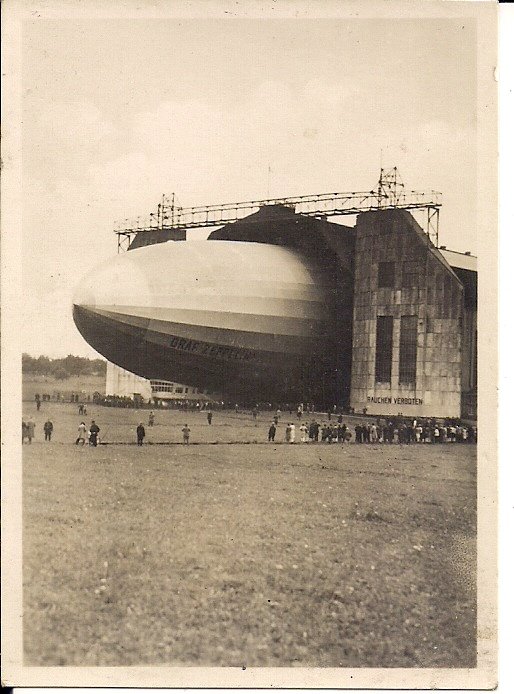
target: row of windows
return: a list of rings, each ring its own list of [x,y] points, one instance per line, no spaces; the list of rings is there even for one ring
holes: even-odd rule
[[[396,269],[398,264],[394,261],[378,262],[378,288],[394,289],[396,286],[396,278],[397,272],[401,270],[401,288],[409,288],[418,286],[421,278],[421,269],[418,261],[405,261],[401,263],[401,268]],[[433,277],[429,277],[429,284],[431,289],[444,293],[444,297],[447,301],[453,298],[454,288],[451,275],[438,272]]]
[[[165,381],[151,381],[151,388],[153,393],[160,393],[167,392],[165,393],[188,394],[189,392],[192,394],[196,394],[202,392],[197,388],[192,388],[181,386],[175,385],[174,383]]]
[[[413,385],[416,381],[417,343],[417,316],[410,315],[401,317],[400,324],[399,375],[399,383]],[[377,316],[376,340],[375,383],[391,383],[391,378],[393,347],[393,316]]]

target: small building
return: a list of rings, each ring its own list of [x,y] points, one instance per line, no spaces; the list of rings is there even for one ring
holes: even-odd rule
[[[145,379],[110,362],[107,362],[105,395],[110,395],[133,398],[137,396],[142,398],[146,402],[154,401],[185,400],[196,400],[202,402],[211,400],[215,398],[198,388],[168,381]]]
[[[150,381],[107,361],[105,395],[134,398],[135,395],[140,396],[146,403],[151,399],[152,393]]]

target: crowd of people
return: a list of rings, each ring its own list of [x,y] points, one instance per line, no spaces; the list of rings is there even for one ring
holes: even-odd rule
[[[465,426],[454,421],[441,424],[433,420],[421,421],[415,420],[406,420],[366,422],[359,423],[354,426],[354,434],[343,421],[342,415],[338,415],[336,424],[329,421],[318,422],[315,418],[310,423],[306,422],[297,427],[293,422],[288,422],[284,430],[284,438],[287,443],[308,442],[344,443],[353,440],[356,444],[369,443],[379,444],[386,443],[408,444],[413,443],[476,443],[478,439],[478,431],[476,426]],[[268,442],[275,442],[280,415],[276,414],[268,430]]]
[[[343,412],[334,410],[326,413],[325,418],[321,421],[314,417],[306,422],[305,415],[309,413],[300,404],[296,411],[297,418],[303,423],[297,425],[289,418],[286,425],[282,426],[284,433],[279,438],[289,444],[315,442],[344,444],[352,441],[358,444],[397,444],[477,443],[478,433],[476,425],[466,425],[455,419],[442,420],[432,419],[410,419],[400,416],[389,418],[378,418],[374,421],[362,420],[353,425],[353,432],[344,421]],[[82,420],[78,427],[78,435],[74,444],[98,446],[100,439],[100,428],[93,419],[88,427]],[[22,443],[31,443],[35,435],[36,425],[32,418],[22,417]],[[277,409],[268,430],[268,442],[276,442],[282,411]],[[146,432],[143,422],[139,422],[135,431],[138,446],[142,446],[146,437]],[[48,418],[43,427],[45,441],[51,441],[54,428],[53,422]],[[187,423],[181,428],[184,445],[190,443],[191,430]],[[213,408],[201,406],[201,410],[205,411],[208,427],[213,425]],[[153,428],[156,422],[155,412],[151,410],[148,416],[148,427]],[[257,405],[249,411],[255,421],[260,410]],[[84,415],[88,413],[85,404],[79,404],[79,414]],[[239,406],[235,405],[234,410],[236,415],[240,415]],[[40,400],[36,400],[37,411],[40,409]],[[289,414],[294,409],[288,406]]]
[[[439,423],[433,420],[421,421],[414,420],[397,422],[389,421],[369,424],[355,425],[355,443],[403,443],[407,444],[414,443],[476,443],[478,439],[478,431],[476,426],[466,426],[453,422]]]

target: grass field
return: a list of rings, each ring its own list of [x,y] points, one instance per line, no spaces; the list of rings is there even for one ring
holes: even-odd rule
[[[147,422],[147,413],[96,407],[87,414],[100,424],[102,441],[125,442],[93,448],[73,446],[79,418],[75,406],[44,404],[40,413],[28,403],[24,413],[36,418],[36,441],[24,447],[24,636],[26,665],[177,665],[383,667],[475,667],[476,637],[476,447],[471,445],[370,445],[282,444],[283,425],[276,445],[225,445],[223,441],[265,441],[269,417],[215,413],[212,427],[208,427],[204,412],[187,415],[193,442],[219,441],[220,445],[133,445],[137,421]],[[149,442],[180,441],[184,414],[158,411],[156,427],[147,429]],[[49,415],[56,431],[51,444],[42,442],[42,424]]]

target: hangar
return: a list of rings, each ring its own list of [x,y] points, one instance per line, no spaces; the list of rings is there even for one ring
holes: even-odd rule
[[[438,246],[438,199],[423,193],[405,194],[395,169],[388,173],[382,170],[377,192],[319,196],[189,209],[176,219],[165,219],[165,201],[159,206],[155,224],[126,225],[117,231],[120,249],[124,240],[130,257],[142,256],[158,243],[183,240],[189,227],[216,226],[205,243],[221,241],[226,243],[208,246],[213,252],[225,248],[249,249],[263,266],[255,277],[250,263],[242,273],[262,283],[248,297],[248,305],[258,303],[262,307],[277,303],[283,311],[263,309],[262,322],[257,310],[251,315],[229,306],[236,299],[226,296],[227,305],[206,313],[203,303],[215,300],[205,292],[198,294],[195,316],[190,303],[179,329],[175,312],[172,324],[148,312],[123,318],[123,348],[115,334],[120,317],[105,298],[96,302],[103,307],[96,314],[91,301],[76,300],[73,317],[85,338],[109,359],[145,378],[174,380],[233,393],[239,402],[268,398],[277,402],[312,401],[324,408],[333,404],[369,414],[443,417],[476,416],[477,275],[476,258]],[[280,274],[297,264],[296,274],[280,290],[280,297],[264,293],[268,261],[270,273]],[[356,213],[355,226],[345,226],[327,220],[335,215]],[[424,230],[412,214],[417,210],[427,211],[427,225]],[[308,270],[311,286],[300,287],[304,264]],[[208,329],[218,320],[223,309],[228,324]],[[293,304],[284,300],[296,286]],[[254,254],[265,246],[271,249],[269,254]],[[198,322],[197,313],[211,316]],[[91,315],[97,319],[93,330]],[[104,320],[103,334],[98,326]],[[273,265],[277,257],[282,265]]]

